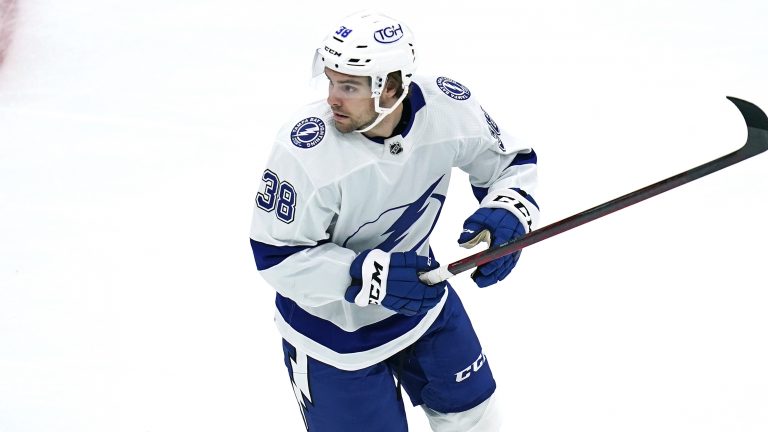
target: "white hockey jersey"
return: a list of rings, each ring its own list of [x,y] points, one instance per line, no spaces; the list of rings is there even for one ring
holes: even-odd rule
[[[334,129],[331,109],[324,100],[305,106],[280,130],[265,169],[255,205],[250,237],[256,263],[262,277],[277,290],[275,323],[283,338],[312,357],[343,370],[357,370],[384,360],[417,340],[435,320],[446,300],[423,315],[408,317],[377,305],[359,307],[344,300],[344,293],[351,282],[349,267],[356,255],[363,250],[375,248],[393,252],[413,250],[424,256],[431,254],[429,238],[445,201],[452,168],[458,167],[468,173],[476,196],[480,200],[498,190],[513,190],[534,216],[539,214],[531,195],[536,183],[536,154],[499,127],[483,109],[467,87],[451,79],[416,77],[411,84],[404,112],[411,119],[400,135],[385,139],[372,139],[356,132],[343,134]]]

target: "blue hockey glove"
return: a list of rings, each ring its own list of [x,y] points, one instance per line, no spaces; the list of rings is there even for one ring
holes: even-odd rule
[[[378,249],[364,251],[357,256],[350,266],[350,275],[353,281],[351,286],[347,288],[345,295],[346,300],[362,307],[372,304],[378,304],[401,314],[411,316],[425,313],[439,303],[445,290],[446,285],[444,281],[434,285],[427,285],[420,281],[419,274],[439,267],[438,263],[428,257],[420,256],[413,252],[398,252],[388,253]]]
[[[504,208],[491,208],[481,207],[464,222],[463,230],[457,242],[463,247],[471,248],[482,242],[486,242],[492,247],[520,237],[526,234],[526,228],[517,216]],[[521,251],[502,257],[480,266],[472,274],[472,278],[479,287],[487,287],[505,278],[517,264]]]
[[[481,207],[465,221],[463,230],[457,242],[463,247],[471,248],[484,241],[492,247],[508,242],[529,233],[538,224],[539,216],[538,206],[531,196],[521,189],[513,188],[505,189],[501,188],[488,193],[481,201]],[[479,287],[487,287],[505,278],[517,264],[520,256],[520,250],[518,252],[502,257],[478,267],[472,274],[473,279]]]

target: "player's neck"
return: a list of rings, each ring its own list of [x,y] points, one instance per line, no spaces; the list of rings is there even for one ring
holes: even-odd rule
[[[403,112],[403,103],[400,103],[392,113],[384,117],[381,122],[369,131],[363,133],[366,137],[372,138],[376,137],[381,138],[388,138],[392,136],[393,132],[401,120]]]

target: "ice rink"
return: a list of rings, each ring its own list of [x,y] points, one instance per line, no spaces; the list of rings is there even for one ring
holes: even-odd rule
[[[528,138],[538,154],[541,184],[535,195],[546,225],[735,150],[747,139],[743,119],[725,96],[742,97],[768,110],[768,2],[761,0],[571,1],[445,2],[308,2],[203,1],[19,0],[14,38],[0,72],[0,432],[193,432],[300,431],[303,425],[282,359],[280,339],[273,322],[274,290],[257,274],[248,240],[253,201],[273,138],[290,113],[322,95],[308,85],[313,49],[344,15],[372,6],[407,22],[416,33],[422,73],[447,76],[466,85],[499,124]],[[496,378],[507,431],[755,432],[768,430],[768,155],[762,155],[528,248],[512,275],[499,286],[479,290],[464,273],[452,280],[472,318]],[[469,254],[455,244],[463,221],[476,206],[465,176],[457,170],[431,245],[444,265]],[[420,409],[407,406],[412,432],[429,431]]]

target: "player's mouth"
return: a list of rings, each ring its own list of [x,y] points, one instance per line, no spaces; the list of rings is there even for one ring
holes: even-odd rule
[[[334,120],[338,121],[342,121],[349,118],[349,116],[333,111],[333,116]]]

